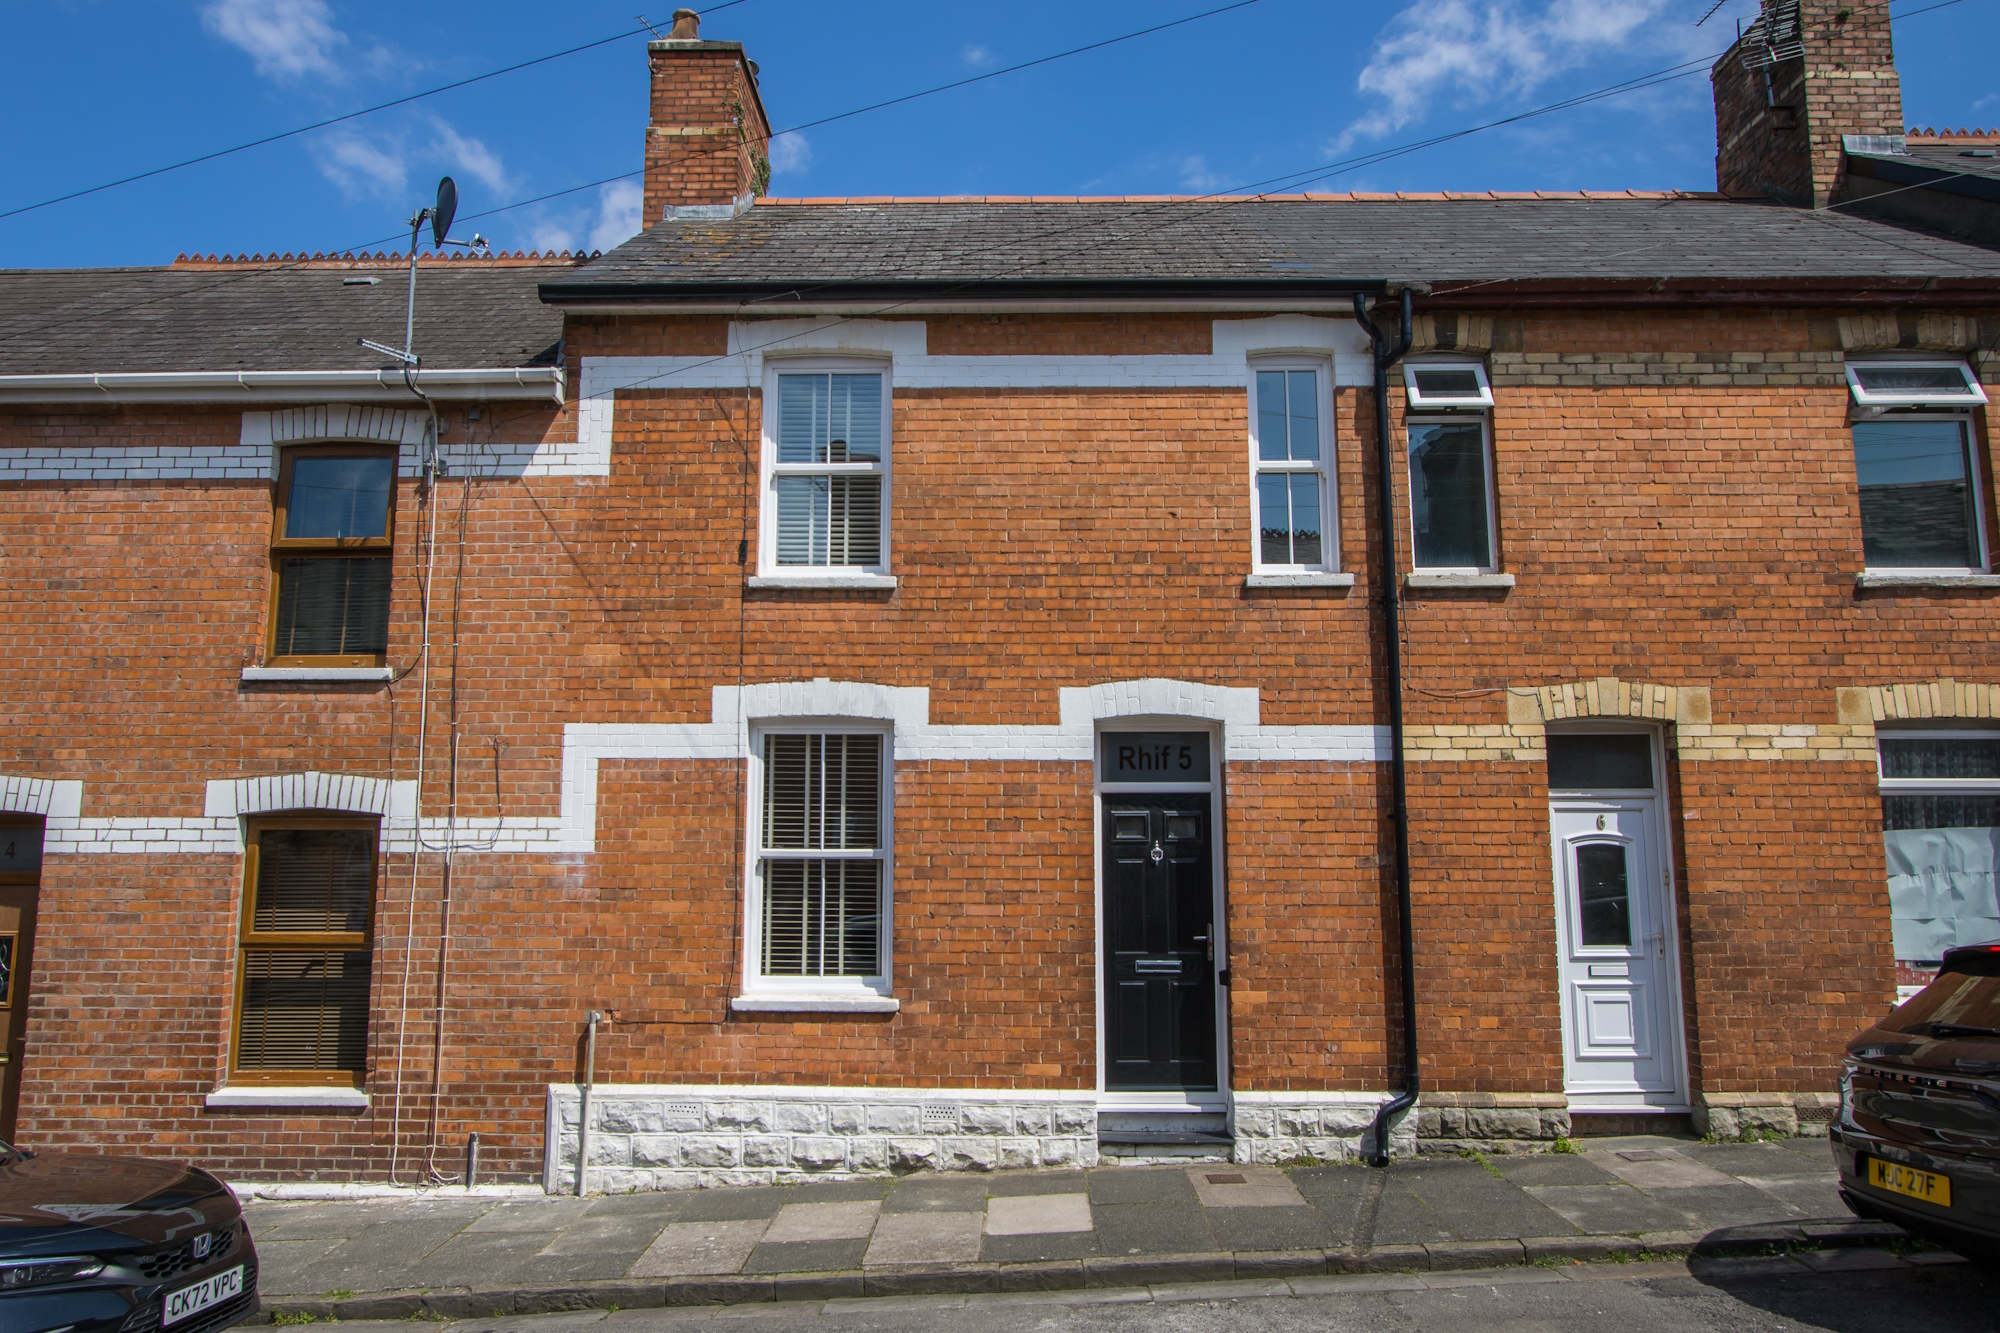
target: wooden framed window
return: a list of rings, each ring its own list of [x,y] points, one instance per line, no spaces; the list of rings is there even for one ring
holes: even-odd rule
[[[395,449],[364,445],[326,444],[287,448],[280,467],[272,537],[272,583],[268,661],[277,665],[380,666],[386,657],[397,458]]]
[[[379,822],[373,818],[292,816],[252,821],[247,838],[231,1080],[249,1082],[361,1084],[365,1075]]]

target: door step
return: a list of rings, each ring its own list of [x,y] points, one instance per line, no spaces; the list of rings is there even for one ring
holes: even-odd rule
[[[1233,1138],[1226,1134],[1197,1133],[1160,1131],[1108,1131],[1100,1129],[1098,1139],[1100,1146],[1219,1146],[1224,1148],[1233,1147]]]
[[[1224,1111],[1195,1107],[1185,1109],[1134,1111],[1099,1110],[1098,1119],[1098,1141],[1101,1155],[1126,1159],[1227,1160],[1234,1147]]]

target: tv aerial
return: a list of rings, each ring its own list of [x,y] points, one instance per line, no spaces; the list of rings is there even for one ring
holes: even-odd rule
[[[425,403],[430,415],[430,427],[425,449],[424,468],[426,482],[444,471],[442,458],[437,447],[438,421],[435,406],[418,385],[413,373],[421,363],[413,348],[414,318],[419,238],[424,222],[429,221],[435,251],[450,247],[478,250],[488,249],[489,242],[477,233],[468,241],[448,239],[448,233],[455,216],[458,201],[455,181],[449,176],[440,178],[434,206],[417,210],[410,219],[412,233],[408,257],[409,264],[404,345],[400,350],[364,337],[357,337],[357,344],[397,362],[401,367],[406,386]]]
[[[401,350],[365,338],[357,338],[357,343],[398,362],[408,370],[420,365],[420,358],[413,351],[414,312],[419,235],[425,221],[430,221],[434,250],[443,250],[446,246],[480,250],[486,249],[490,243],[476,232],[470,242],[448,239],[447,234],[455,215],[457,204],[457,190],[453,178],[446,176],[440,179],[434,206],[417,211],[411,218],[412,237],[409,248],[409,273],[407,293],[405,341]]]

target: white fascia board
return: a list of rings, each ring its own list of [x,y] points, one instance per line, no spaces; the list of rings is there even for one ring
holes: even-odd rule
[[[415,400],[399,371],[321,370],[315,371],[175,372],[0,376],[0,402],[240,402],[263,403],[318,402],[333,398],[346,401],[410,403]],[[565,376],[562,367],[434,369],[415,372],[416,383],[431,397],[452,400],[546,400],[558,405],[564,400]]]

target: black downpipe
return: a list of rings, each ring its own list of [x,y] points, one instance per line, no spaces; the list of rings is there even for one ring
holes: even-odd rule
[[[1388,370],[1408,352],[1412,339],[1412,293],[1405,287],[1400,294],[1400,332],[1393,350],[1382,331],[1368,315],[1363,293],[1354,293],[1354,317],[1371,338],[1374,363],[1374,388],[1380,458],[1379,546],[1382,575],[1390,709],[1391,795],[1400,943],[1400,981],[1403,1012],[1403,1090],[1379,1109],[1373,1123],[1371,1166],[1389,1165],[1388,1138],[1392,1121],[1406,1113],[1417,1101],[1420,1082],[1417,1037],[1404,731],[1404,714],[1400,654],[1399,597],[1393,478],[1396,474],[1396,457],[1391,437],[1388,392]]]

